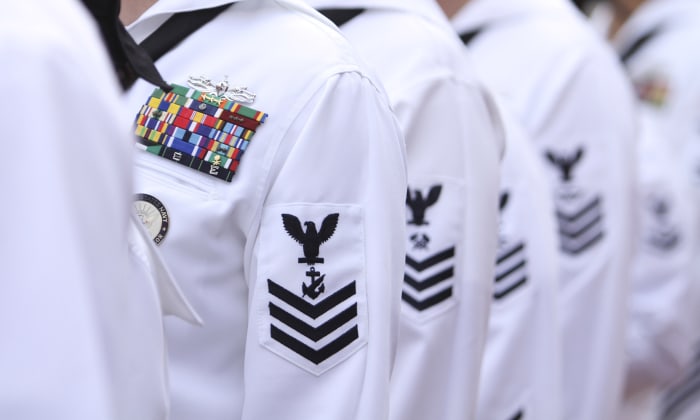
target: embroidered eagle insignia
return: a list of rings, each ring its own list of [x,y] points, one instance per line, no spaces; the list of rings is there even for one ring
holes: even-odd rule
[[[429,224],[425,220],[425,214],[427,209],[438,201],[441,193],[442,185],[436,185],[431,187],[426,198],[423,198],[422,191],[418,189],[414,190],[412,195],[410,188],[407,191],[406,203],[411,210],[413,217],[408,223],[419,226]]]
[[[334,234],[338,223],[339,213],[333,213],[326,216],[323,221],[319,231],[313,221],[308,221],[304,222],[305,230],[303,229],[300,221],[296,216],[289,214],[282,214],[283,226],[288,234],[303,247],[304,258],[299,258],[297,262],[312,265],[319,263],[324,263],[324,259],[318,257],[320,249],[320,245],[327,241]]]
[[[574,168],[580,161],[584,154],[584,150],[582,148],[578,148],[576,152],[572,155],[555,155],[552,151],[547,151],[546,156],[549,161],[553,164],[557,166],[561,172],[563,182],[567,182],[571,181],[573,177],[572,172]]]

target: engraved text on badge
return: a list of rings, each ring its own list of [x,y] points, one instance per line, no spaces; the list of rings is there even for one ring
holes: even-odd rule
[[[133,206],[136,213],[140,220],[155,243],[159,245],[164,239],[167,233],[169,224],[169,216],[166,208],[158,199],[148,194],[136,194],[134,200]]]

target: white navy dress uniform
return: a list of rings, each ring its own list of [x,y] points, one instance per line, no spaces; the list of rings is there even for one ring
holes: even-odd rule
[[[622,420],[655,419],[657,398],[661,389],[677,379],[692,357],[694,330],[697,308],[697,276],[692,266],[697,255],[697,235],[698,223],[695,203],[688,199],[694,195],[691,184],[666,138],[660,135],[654,120],[644,111],[641,116],[638,168],[638,195],[640,199],[638,210],[639,234],[634,260],[626,344],[627,368],[622,407],[617,417]]]
[[[7,145],[31,145],[28,154],[32,159],[8,159],[0,170],[2,188],[7,200],[0,219],[3,254],[0,270],[0,308],[3,342],[0,348],[0,418],[17,420],[134,419],[166,419],[168,409],[166,365],[162,313],[178,314],[187,320],[196,321],[149,241],[144,240],[138,219],[130,221],[132,167],[128,119],[97,30],[88,14],[73,0],[45,2],[31,0],[7,4],[0,19],[0,56],[3,62],[1,85],[12,101],[3,102],[1,120],[6,132]]]
[[[499,156],[503,147],[502,128],[490,101],[473,73],[474,66],[465,59],[462,45],[435,0],[307,0],[311,5],[331,17],[329,10],[365,10],[340,27],[342,32],[376,72],[385,87],[405,137],[408,163],[408,191],[406,201],[406,268],[402,293],[402,309],[396,362],[392,372],[390,418],[400,420],[436,418],[448,420],[474,419],[479,375],[486,334],[496,249]]]
[[[164,79],[182,89],[152,95],[153,87],[140,81],[127,94],[130,109],[139,115],[143,150],[163,150],[163,156],[145,152],[137,153],[135,191],[166,209],[170,226],[157,247],[204,322],[202,329],[179,322],[165,323],[170,367],[172,419],[379,419],[388,416],[389,379],[396,343],[404,251],[406,177],[405,152],[400,130],[381,89],[360,66],[353,50],[337,30],[308,6],[294,0],[237,1],[155,62]],[[159,0],[127,28],[138,43],[146,39],[173,14],[224,5],[225,1]],[[231,86],[244,85],[256,98],[245,106],[267,113],[254,112],[256,121],[239,113],[222,111],[230,90],[221,83],[226,77]],[[227,158],[245,153],[230,181],[215,177],[234,165]],[[219,90],[211,93],[186,87],[188,79],[196,86],[219,85]],[[218,132],[195,133],[205,124],[220,128]],[[236,124],[220,126],[218,118],[229,118]],[[251,140],[249,127],[262,122]],[[205,152],[213,143],[218,154]],[[194,141],[200,146],[185,150]]]
[[[615,419],[622,388],[624,361],[624,326],[633,241],[631,213],[634,197],[634,140],[635,136],[634,99],[615,56],[609,51],[568,2],[561,0],[472,0],[453,17],[453,25],[459,34],[473,36],[469,44],[481,74],[492,88],[501,93],[514,110],[537,147],[547,167],[558,215],[560,250],[560,315],[562,320],[564,419]]]
[[[530,139],[513,114],[500,102],[499,107],[506,134],[505,154],[501,168],[500,227],[493,298],[489,321],[489,334],[485,350],[480,382],[477,420],[501,420],[524,419],[554,420],[561,419],[561,339],[558,312],[558,245],[554,205],[544,167]]]
[[[652,409],[658,388],[678,378],[684,369],[687,376],[666,398],[659,407],[663,418],[697,419],[697,411],[691,407],[699,402],[697,369],[686,366],[692,358],[692,350],[698,339],[698,267],[697,254],[698,230],[697,226],[700,185],[700,86],[696,76],[700,66],[700,59],[690,52],[700,40],[700,6],[697,2],[685,0],[644,1],[620,28],[610,41],[623,60],[634,85],[646,116],[658,130],[669,156],[664,167],[656,170],[676,178],[673,183],[680,186],[689,182],[692,190],[683,192],[673,206],[690,207],[691,220],[679,227],[686,246],[672,250],[677,254],[690,245],[690,261],[695,260],[692,267],[679,265],[677,270],[684,269],[683,275],[669,276],[667,272],[663,281],[657,281],[655,287],[634,287],[635,294],[640,294],[640,301],[633,305],[632,323],[637,336],[628,346],[631,359],[628,383],[629,395],[625,402],[626,415],[630,418],[648,418],[656,414]],[[600,4],[594,8],[590,20],[603,35],[608,32],[612,15],[608,5]],[[664,259],[663,263],[688,264],[677,257]],[[647,165],[653,167],[664,164],[658,159],[648,159]],[[676,173],[680,170],[683,174],[680,180]],[[642,333],[646,341],[640,342]]]

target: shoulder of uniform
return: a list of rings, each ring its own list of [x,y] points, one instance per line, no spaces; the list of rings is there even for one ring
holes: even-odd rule
[[[311,7],[299,0],[261,0],[240,3],[240,10],[248,7],[261,15],[256,24],[256,32],[254,36],[259,36],[261,48],[274,48],[280,62],[284,63],[280,70],[286,74],[291,84],[293,80],[307,86],[314,85],[335,75],[353,73],[360,78],[368,80],[378,91],[384,91],[377,78],[349,42],[334,25]]]
[[[427,79],[457,80],[470,83],[475,82],[476,78],[472,71],[474,67],[468,59],[465,48],[449,25],[447,19],[442,26],[439,21],[413,12],[396,9],[381,9],[376,11],[370,10],[358,18],[362,24],[343,32],[363,53],[367,47],[377,55],[385,56],[384,51],[390,51],[387,58],[394,61],[393,69],[394,79],[398,73],[405,79],[400,81],[405,88],[410,89],[405,82],[423,83]],[[373,34],[382,33],[382,45],[375,45],[376,39]],[[421,54],[412,54],[411,51],[421,51]]]
[[[583,17],[558,14],[543,14],[535,18],[526,20],[518,30],[522,36],[518,42],[524,47],[531,45],[532,54],[538,56],[538,60],[548,67],[564,65],[574,70],[585,63],[600,62],[606,65],[617,65],[617,59],[611,46],[585,22]]]
[[[294,53],[288,57],[289,61],[302,62],[321,65],[325,68],[329,65],[336,65],[348,68],[356,67],[356,71],[361,71],[361,67],[357,65],[360,60],[348,42],[341,34],[338,29],[312,8],[299,0],[263,0],[252,2],[241,2],[241,8],[245,7],[258,9],[259,13],[264,13],[264,18],[259,19],[261,30],[267,37],[272,37],[279,50],[286,50]],[[312,66],[308,71],[313,71]]]

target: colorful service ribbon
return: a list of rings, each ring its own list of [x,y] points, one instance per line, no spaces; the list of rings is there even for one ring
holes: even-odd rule
[[[237,102],[192,88],[174,85],[172,91],[166,93],[159,88],[155,89],[136,117],[135,133],[138,138],[138,147],[146,151],[226,181],[231,182],[242,157],[259,125],[265,122],[267,114],[245,106]]]

